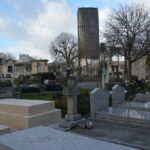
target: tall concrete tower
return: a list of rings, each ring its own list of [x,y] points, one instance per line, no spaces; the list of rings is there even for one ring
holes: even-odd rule
[[[95,59],[99,57],[99,24],[98,13],[98,9],[96,8],[79,8],[78,11],[78,42],[79,54],[81,58],[86,58]]]

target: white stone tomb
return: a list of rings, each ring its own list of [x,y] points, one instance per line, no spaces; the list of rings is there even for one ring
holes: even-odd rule
[[[3,124],[16,129],[21,129],[28,128],[39,125],[50,125],[60,121],[61,119],[61,111],[57,109],[56,110],[54,105],[55,105],[54,101],[31,100],[13,99],[2,99],[4,100],[0,100],[0,124]]]

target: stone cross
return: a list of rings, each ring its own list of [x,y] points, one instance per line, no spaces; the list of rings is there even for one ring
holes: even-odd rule
[[[62,121],[60,124],[61,127],[66,128],[72,128],[77,126],[81,120],[81,115],[79,114],[77,114],[77,82],[76,78],[75,78],[72,76],[71,75],[68,79],[68,86],[67,101],[67,114],[65,115],[65,119],[63,120]]]
[[[68,91],[67,106],[68,106],[67,109],[68,109],[67,112],[68,114],[73,115],[77,113],[77,80],[73,78],[69,78],[68,81]]]

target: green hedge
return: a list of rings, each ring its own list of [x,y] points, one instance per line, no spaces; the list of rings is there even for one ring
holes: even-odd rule
[[[55,106],[57,109],[61,109],[62,115],[63,118],[67,112],[67,96],[57,95],[58,96],[51,94],[43,94],[39,93],[37,94],[21,94],[20,97],[22,99],[40,100],[54,100],[55,102]],[[88,89],[80,89],[80,93],[82,93],[78,96],[77,100],[78,98],[77,105],[77,112],[83,116],[84,116],[90,113],[90,100],[89,96],[90,90]]]
[[[34,94],[21,94],[20,97],[21,99],[25,99],[36,100],[53,100],[53,95],[49,94],[45,94],[38,93]]]

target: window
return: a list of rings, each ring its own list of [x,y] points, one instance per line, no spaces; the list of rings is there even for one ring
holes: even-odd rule
[[[12,66],[8,66],[8,73],[13,73],[13,69]]]

